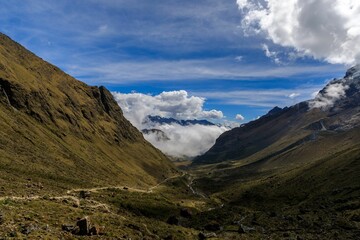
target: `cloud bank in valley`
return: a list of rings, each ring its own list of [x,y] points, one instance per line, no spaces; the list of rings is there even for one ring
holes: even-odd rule
[[[163,140],[159,139],[159,133],[155,132],[144,135],[147,140],[166,154],[176,157],[194,157],[203,153],[209,149],[215,142],[218,136],[230,128],[227,127],[214,125],[212,126],[194,125],[184,126],[177,124],[158,124],[150,123],[146,120],[148,115],[164,117],[169,117],[177,119],[222,119],[224,116],[222,112],[217,110],[204,110],[205,99],[200,97],[193,96],[189,96],[185,90],[164,92],[157,95],[153,95],[138,93],[121,94],[123,93],[113,92],[114,97],[122,109],[126,118],[135,126],[140,130],[148,128],[162,130],[168,139]]]
[[[165,154],[176,157],[194,157],[204,153],[214,144],[216,140],[221,134],[230,129],[223,126],[219,126],[215,125],[211,126],[206,126],[197,124],[195,125],[183,126],[176,124],[165,124],[161,125],[157,125],[156,128],[164,132],[169,139],[164,141],[158,140],[157,134],[148,134],[143,136],[156,147],[163,151]]]
[[[285,1],[277,0],[237,0],[237,5],[243,14],[242,27],[249,33],[263,34],[274,43],[284,47],[289,47],[294,49],[297,54],[309,56],[335,64],[354,64],[359,62],[360,58],[360,2],[356,0],[289,0]],[[268,55],[272,52],[267,51]]]

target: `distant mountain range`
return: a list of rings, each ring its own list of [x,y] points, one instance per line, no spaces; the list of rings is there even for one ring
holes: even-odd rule
[[[149,115],[144,121],[144,125],[148,124],[152,125],[157,124],[163,125],[161,124],[177,124],[183,126],[195,125],[196,124],[207,126],[211,126],[216,125],[206,120],[199,120],[195,119],[191,120],[180,120],[173,118],[168,118],[157,116],[153,116]]]
[[[206,120],[180,120],[149,115],[144,123],[148,128],[140,132],[125,119],[119,106],[105,87],[88,86],[41,59],[4,35],[0,35],[0,238],[38,239],[43,238],[83,238],[94,234],[107,239],[119,236],[133,239],[358,239],[360,224],[360,66],[350,67],[344,78],[331,81],[314,99],[284,108],[276,107],[258,119],[225,132],[228,128],[217,126]],[[185,169],[183,173],[179,172],[166,156],[144,139],[143,134],[166,149],[177,150],[178,155],[196,156],[213,147],[188,166],[188,161],[178,161],[177,165]],[[221,134],[214,145],[214,139]]]
[[[180,120],[173,118],[169,118],[157,116],[153,116],[149,115],[150,116],[147,116],[142,124],[145,126],[155,127],[151,128],[142,129],[142,133],[146,135],[154,135],[156,141],[164,142],[165,141],[169,141],[170,137],[164,131],[157,128],[156,127],[156,126],[160,125],[164,125],[166,124],[171,125],[176,124],[181,126],[185,126],[196,125],[196,124],[206,126],[214,126],[216,125],[206,120],[199,120],[195,119],[189,120]]]

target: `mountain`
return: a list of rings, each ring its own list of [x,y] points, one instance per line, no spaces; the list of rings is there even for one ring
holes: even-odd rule
[[[208,152],[193,161],[198,164],[207,163],[214,163],[229,160],[240,160],[251,156],[255,154],[267,156],[280,154],[295,149],[304,144],[332,136],[338,135],[344,131],[357,131],[360,124],[360,116],[359,112],[360,108],[360,67],[356,66],[348,70],[344,78],[331,81],[313,100],[302,102],[293,106],[283,109],[276,107],[259,119],[248,123],[224,133],[218,138],[215,144]],[[326,134],[331,136],[322,136]]]
[[[208,126],[212,126],[216,125],[206,120],[199,120],[195,119],[191,120],[179,120],[172,118],[168,118],[157,116],[152,116],[150,115],[145,119],[143,124],[148,124],[152,125],[161,124],[159,125],[167,124],[171,125],[172,124],[177,124],[182,126],[197,125],[195,124],[201,125]]]
[[[177,172],[170,161],[158,150],[145,141],[141,133],[124,118],[121,110],[105,87],[91,87],[69,76],[56,67],[42,60],[4,35],[0,35],[0,239],[14,238],[19,239],[111,239],[121,237],[127,239],[352,239],[358,239],[360,226],[360,105],[360,67],[350,68],[344,79],[335,79],[322,90],[315,99],[283,109],[276,107],[259,119],[224,133],[209,152],[198,158],[192,166],[186,167],[187,163],[178,162],[187,172]],[[202,128],[201,137],[217,126],[185,125],[174,124],[192,134],[191,128]],[[167,135],[157,129],[143,130],[167,142]],[[199,149],[201,141],[189,143]],[[190,139],[186,134],[184,139],[188,144]],[[175,147],[178,151],[181,145],[176,143]],[[180,149],[181,154],[187,149]]]
[[[145,140],[140,132],[124,118],[122,111],[108,90],[104,87],[92,87],[71,77],[56,67],[46,62],[6,36],[0,33],[0,183],[3,192],[26,191],[23,187],[29,180],[41,182],[46,190],[55,190],[77,186],[129,184],[143,186],[154,184],[175,172],[172,164],[164,155]]]
[[[142,132],[143,134],[148,135],[154,135],[157,142],[158,141],[169,141],[170,139],[166,134],[164,131],[157,129],[143,129]]]
[[[216,216],[217,221],[228,224],[239,223],[239,232],[247,239],[358,239],[360,224],[360,78],[360,66],[356,66],[348,70],[344,78],[331,81],[313,100],[303,102],[284,109],[276,107],[263,117],[222,134],[211,149],[203,155],[195,159],[192,165],[193,186],[201,190],[203,194],[222,202],[221,208],[215,209],[208,216]]]

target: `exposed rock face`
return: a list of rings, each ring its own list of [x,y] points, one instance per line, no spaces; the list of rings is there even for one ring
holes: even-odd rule
[[[141,133],[124,118],[122,111],[108,90],[104,87],[92,87],[69,76],[56,67],[44,61],[4,35],[0,33],[0,148],[2,152],[0,156],[0,176],[0,183],[2,177],[11,178],[13,171],[22,172],[21,176],[30,176],[56,182],[59,187],[63,184],[86,185],[96,184],[113,185],[117,183],[142,184],[152,184],[162,179],[164,174],[167,175],[174,171],[172,165],[164,155],[148,143],[143,137]]]

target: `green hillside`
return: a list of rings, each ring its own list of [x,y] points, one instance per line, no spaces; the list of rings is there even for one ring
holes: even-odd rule
[[[1,33],[0,38],[0,184],[2,188],[0,195],[12,192],[25,193],[29,190],[25,186],[30,180],[43,186],[42,191],[52,191],[78,186],[86,187],[124,184],[138,186],[148,186],[160,181],[173,174],[175,170],[169,160],[159,151],[146,142],[139,131],[124,118],[121,110],[108,90],[103,87],[91,87],[69,76],[56,67],[44,61]]]

